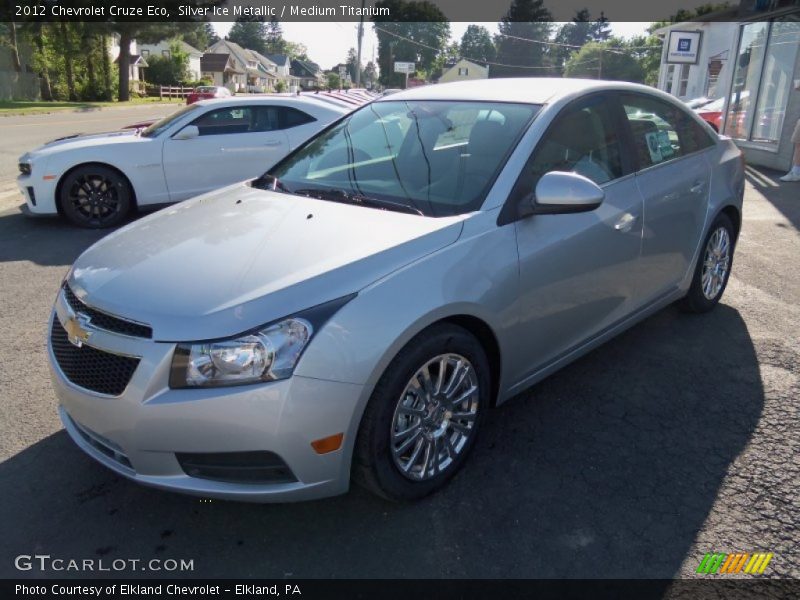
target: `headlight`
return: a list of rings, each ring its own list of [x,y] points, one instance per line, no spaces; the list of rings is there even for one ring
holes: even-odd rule
[[[318,306],[291,317],[267,325],[257,330],[229,339],[203,342],[178,344],[174,353],[169,382],[171,388],[212,387],[248,384],[278,380],[290,377],[303,351],[317,330],[340,308],[356,295],[351,295]]]

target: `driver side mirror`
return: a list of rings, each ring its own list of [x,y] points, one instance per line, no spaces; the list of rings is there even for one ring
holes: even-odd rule
[[[174,135],[172,139],[179,140],[184,140],[193,139],[199,136],[199,130],[197,126],[193,125],[188,125],[182,129]]]
[[[604,199],[604,191],[593,181],[581,175],[569,172],[551,171],[542,176],[536,185],[535,192],[530,198],[532,213],[537,214],[560,214],[586,212],[596,209]]]

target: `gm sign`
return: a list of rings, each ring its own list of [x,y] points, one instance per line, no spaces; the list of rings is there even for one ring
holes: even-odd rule
[[[670,31],[669,38],[666,63],[694,64],[698,63],[700,44],[702,32]]]

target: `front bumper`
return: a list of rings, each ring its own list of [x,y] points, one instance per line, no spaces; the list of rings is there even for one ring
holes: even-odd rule
[[[17,178],[17,185],[25,201],[24,213],[31,216],[57,215],[58,213],[55,202],[55,195],[56,183],[55,179],[44,180],[39,177],[38,181],[35,175],[24,175],[20,174]]]
[[[198,389],[170,389],[168,385],[169,370],[175,345],[96,331],[91,337],[91,346],[104,351],[140,356],[141,360],[124,392],[118,396],[101,394],[79,387],[68,380],[55,358],[52,341],[48,341],[48,354],[54,388],[60,403],[59,411],[66,430],[78,446],[99,462],[123,476],[149,486],[207,497],[260,502],[309,500],[344,493],[349,487],[350,459],[353,441],[353,415],[363,388],[359,385],[295,376],[281,381],[237,387]],[[175,453],[221,453],[258,451],[275,453],[287,465],[296,480],[291,482],[247,483],[219,481],[189,476],[182,468]],[[310,442],[344,432],[344,442],[338,450],[325,454],[316,454]],[[53,315],[64,323],[64,301],[60,293]]]

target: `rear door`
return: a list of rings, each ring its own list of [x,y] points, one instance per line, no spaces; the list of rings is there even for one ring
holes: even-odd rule
[[[695,253],[703,231],[707,215],[710,184],[710,166],[705,150],[714,144],[707,132],[680,108],[667,101],[644,94],[627,93],[620,96],[630,135],[630,142],[638,162],[636,183],[644,201],[644,230],[638,294],[645,304],[674,290],[693,266]]]
[[[234,105],[210,110],[189,123],[198,127],[200,136],[191,139],[179,140],[172,137],[165,141],[163,149],[163,164],[171,201],[180,201],[240,181],[260,176],[289,151],[288,137],[281,127],[279,107],[267,105]]]

